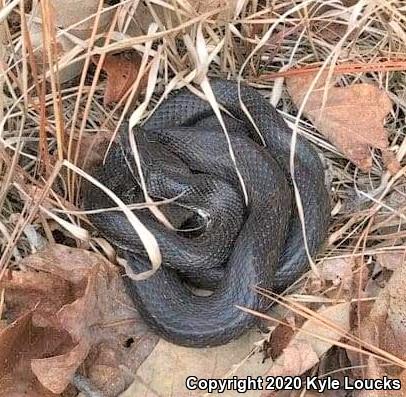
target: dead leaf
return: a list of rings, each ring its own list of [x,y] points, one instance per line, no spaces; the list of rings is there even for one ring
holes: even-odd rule
[[[400,163],[393,152],[389,150],[385,150],[383,151],[382,152],[382,160],[385,168],[393,175],[400,171],[401,169],[401,165]]]
[[[284,377],[291,376],[295,376],[304,373],[319,362],[319,358],[317,354],[309,343],[301,341],[296,341],[289,344],[284,350],[280,358],[273,364],[271,369],[266,376],[271,376],[275,377],[280,376]],[[276,395],[278,391],[272,392],[267,391],[261,394],[261,397],[270,397]]]
[[[91,35],[97,11],[99,4],[99,0],[89,0],[85,1],[79,0],[53,0],[51,4],[53,11],[54,23],[57,28],[66,29],[75,24],[75,27],[69,29],[69,33],[84,40],[88,39]],[[114,10],[109,10],[100,14],[97,32],[104,32],[111,20],[114,12]],[[41,18],[41,7],[38,0],[33,0],[32,14],[34,18]]]
[[[1,330],[0,335],[0,373],[4,374],[6,371],[15,365],[15,361],[17,358],[17,354],[15,354],[16,341],[21,341],[22,338],[26,333],[32,317],[32,310],[29,310],[8,326]]]
[[[357,271],[353,278],[353,291],[365,291],[370,280],[369,274],[369,270],[364,258],[365,257],[358,257],[360,258],[355,258],[353,259],[355,263],[355,267]]]
[[[342,0],[343,5],[346,7],[351,7],[357,3],[359,1],[355,0]]]
[[[361,330],[361,338],[376,344],[382,349],[404,360],[406,359],[406,291],[405,287],[406,281],[406,263],[404,263],[395,270],[391,278],[384,289],[380,293],[370,313],[369,317],[362,322]]]
[[[385,377],[392,378],[386,374],[383,367],[378,364],[377,359],[369,355],[367,364],[367,368],[365,376],[366,379],[383,379],[384,375]],[[362,389],[358,395],[358,397],[396,397],[403,393],[398,390],[372,390]],[[400,375],[395,378],[400,380],[400,384],[404,387],[406,380],[406,371],[403,371]]]
[[[264,376],[269,368],[269,361],[263,362],[263,355],[257,351],[256,353],[251,355],[254,345],[262,337],[257,330],[252,330],[240,338],[225,345],[211,348],[188,348],[175,345],[161,339],[151,354],[138,369],[133,383],[129,389],[121,395],[121,397],[170,396],[182,397],[203,396],[205,391],[188,391],[185,386],[185,379],[189,376],[193,375],[199,378],[231,378],[235,375],[242,378]],[[243,395],[236,390],[232,390],[225,393],[214,393],[209,395],[218,396],[236,397]],[[251,391],[246,394],[253,397],[261,396],[261,391]]]
[[[79,150],[79,154],[78,156],[80,163],[81,168],[85,170],[89,170],[94,169],[94,167],[102,163],[110,143],[113,136],[113,130],[100,130],[95,134],[89,134],[84,132],[81,139],[79,147],[77,147],[77,141],[74,142],[74,151]]]
[[[134,10],[134,4],[130,4],[123,2],[120,8],[118,8],[117,27],[118,27],[117,31],[121,32],[125,32],[128,36],[133,37],[141,36],[147,34],[149,25],[155,21],[147,5],[140,1],[137,5],[136,10]],[[158,4],[154,4],[154,9],[156,14],[161,21],[165,19],[164,11],[169,12],[168,8],[159,6]],[[133,16],[129,21],[129,15]]]
[[[107,105],[111,103],[120,101],[134,83],[138,75],[141,62],[141,57],[135,52],[130,53],[112,54],[106,56],[103,65],[103,69],[107,75],[107,82],[104,97],[104,105]],[[140,81],[139,91],[145,87],[146,82],[145,78]]]
[[[31,41],[33,48],[37,49],[34,53],[35,60],[38,68],[38,72],[41,73],[48,70],[49,66],[46,56],[45,58],[46,62],[44,64],[43,49],[42,47],[43,41],[40,24],[32,24],[31,31]],[[59,68],[58,73],[59,79],[61,83],[67,82],[80,74],[83,69],[84,61],[77,61],[79,62],[70,63],[67,67]],[[56,44],[55,46],[57,59],[60,60],[65,55],[75,48],[75,43],[65,36],[61,36],[56,39]]]
[[[273,360],[280,356],[282,352],[288,345],[294,334],[294,329],[286,324],[279,324],[272,332],[270,336],[269,345],[267,348],[267,352]]]
[[[130,300],[126,294],[117,268],[98,255],[85,250],[76,249],[59,245],[53,245],[44,250],[25,258],[21,263],[21,268],[28,269],[27,272],[14,272],[0,282],[0,286],[5,288],[5,298],[7,313],[18,316],[23,307],[31,308],[32,312],[30,322],[38,334],[37,342],[34,347],[30,347],[24,357],[27,364],[25,371],[37,386],[39,380],[43,386],[54,393],[62,393],[70,382],[73,375],[86,358],[85,364],[87,371],[99,375],[96,379],[90,376],[91,381],[102,390],[106,396],[114,396],[120,393],[132,382],[132,378],[128,373],[138,367],[153,348],[157,339],[142,323]],[[13,346],[13,354],[21,348],[21,342],[17,340]],[[104,378],[101,372],[93,369],[93,365],[99,366],[104,365]],[[14,384],[17,375],[12,372],[8,376]],[[59,340],[57,345],[51,343],[56,332]],[[128,367],[128,372],[119,370],[122,366]],[[110,350],[106,360],[106,345]],[[2,390],[0,382],[0,395]]]
[[[15,271],[7,273],[2,281],[6,284],[6,304],[8,317],[12,319],[17,319],[21,314],[28,310],[33,310],[33,322],[39,327],[58,327],[55,314],[64,303],[72,301],[74,297],[67,281],[46,273],[28,272]]]
[[[189,2],[198,13],[201,14],[212,11],[212,10],[217,9],[223,8],[224,10],[214,16],[214,18],[219,19],[225,18],[233,16],[234,10],[238,4],[238,0],[189,0]]]
[[[384,121],[392,107],[392,102],[384,91],[371,84],[357,84],[347,87],[334,87],[335,80],[326,86],[327,74],[323,74],[319,79],[304,106],[304,113],[312,122],[319,131],[323,134],[356,165],[364,171],[369,171],[373,165],[369,147],[376,148],[382,150],[384,158],[391,157],[390,166],[391,171],[397,169],[396,160],[388,154],[388,144],[387,133],[384,127]],[[300,107],[316,75],[316,74],[288,77],[286,81],[289,92],[296,106]]]
[[[333,346],[335,341],[341,339],[344,333],[349,331],[350,327],[350,303],[343,303],[319,310],[314,317],[307,320],[290,341],[280,356],[276,359],[267,375],[272,376],[298,376],[310,369],[319,362],[319,358],[329,350]],[[317,318],[321,318],[334,326],[332,329],[324,324]],[[265,393],[264,397],[271,396]]]
[[[319,378],[324,378],[328,376],[339,381],[342,385],[345,380],[343,378],[353,375],[350,368],[351,364],[346,354],[346,351],[343,347],[335,346],[320,358],[320,362],[317,367],[317,371],[313,372],[311,373]],[[330,390],[330,392],[326,390],[323,391],[323,396],[338,397],[348,397],[348,392],[343,387],[340,391],[336,390]]]
[[[319,362],[319,357],[310,344],[302,341],[296,341],[289,344],[284,350],[280,360],[277,360],[268,373],[268,376],[293,376],[302,374]]]
[[[70,382],[78,367],[78,363],[81,364],[88,355],[90,347],[88,343],[82,342],[73,348],[66,354],[54,356],[49,358],[35,359],[31,359],[31,369],[43,386],[45,387],[53,393],[58,394],[62,393],[66,389]]]
[[[73,51],[76,50],[76,55],[80,53],[82,49],[78,47],[77,43],[81,40],[87,40],[91,35],[95,19],[95,15],[99,5],[99,0],[89,0],[85,1],[79,0],[53,0],[49,5],[49,9],[52,13],[52,22],[58,35],[61,30],[68,30],[69,36],[65,34],[59,34],[55,40],[55,46],[57,58],[59,61]],[[30,23],[28,27],[33,48],[34,48],[34,55],[39,71],[48,69],[49,65],[43,63],[42,45],[43,47],[41,6],[39,0],[34,0],[32,8]],[[66,82],[79,75],[83,69],[84,61],[71,62],[63,67],[60,64],[58,70],[59,80],[61,83]],[[98,33],[106,31],[112,19],[114,10],[109,10],[100,14],[97,31]],[[71,57],[76,58],[73,52]],[[74,24],[75,28],[69,28]]]
[[[342,334],[350,330],[350,303],[342,303],[321,309],[317,312],[317,316],[330,323],[333,324],[336,329],[331,329],[325,325],[324,325],[315,317],[308,320],[304,323],[299,332],[292,340],[305,341],[311,345],[319,357],[330,349],[334,342],[342,338]],[[322,340],[316,337],[318,336],[328,341]]]
[[[399,267],[406,262],[406,251],[402,250],[398,251],[394,251],[382,252],[375,255],[376,257],[377,262],[383,267],[389,270],[395,270]]]
[[[385,287],[379,294],[368,316],[361,318],[361,326],[353,331],[362,340],[375,346],[403,360],[406,360],[406,329],[404,325],[406,322],[406,289],[404,288],[406,281],[406,267],[404,263],[395,270]],[[346,352],[354,367],[365,364],[366,360],[365,356],[351,351]],[[357,373],[360,377],[363,374],[358,371]]]
[[[352,261],[348,258],[333,258],[329,259],[325,259],[322,263],[321,274],[321,278],[327,281],[331,281],[335,286],[342,285],[343,289],[350,290],[352,286],[353,277],[352,268]]]
[[[55,395],[45,388],[36,378],[30,368],[30,360],[35,357],[45,357],[52,354],[59,349],[65,349],[69,344],[65,333],[51,329],[45,329],[33,326],[32,319],[34,308],[20,315],[20,316],[0,332],[0,396],[17,397],[25,395],[32,397],[54,397]]]
[[[310,27],[316,36],[321,37],[325,40],[332,43],[337,43],[347,33],[347,40],[350,41],[356,39],[359,32],[356,28],[349,31],[349,25],[334,21],[330,18],[325,17],[332,12],[336,12],[336,4],[327,2],[324,2],[323,5],[312,10],[312,17],[309,22]],[[343,7],[350,7],[359,1],[357,0],[342,0],[341,2]]]

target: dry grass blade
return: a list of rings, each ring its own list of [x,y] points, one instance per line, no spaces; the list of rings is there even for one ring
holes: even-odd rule
[[[318,322],[327,328],[335,332],[337,332],[344,338],[364,348],[365,350],[355,347],[351,344],[340,343],[338,346],[344,347],[349,350],[383,359],[389,363],[394,364],[402,368],[406,369],[406,361],[403,360],[393,355],[366,341],[362,340],[351,334],[341,329],[335,324],[321,316],[315,311],[296,301],[291,300],[285,297],[279,296],[263,289],[258,289],[259,293],[274,301],[292,311],[307,319],[311,319]],[[275,320],[266,315],[244,308],[240,308],[262,318],[270,320]],[[317,338],[323,338],[317,335],[313,334]],[[331,343],[334,341],[328,340],[325,341]],[[297,331],[301,332],[300,327]]]
[[[299,328],[295,328],[295,331],[305,333],[308,337],[312,337],[326,343],[344,348],[344,349],[368,356],[376,358],[391,365],[396,365],[406,370],[406,362],[391,354],[375,346],[365,343],[365,349],[358,348],[352,345],[333,339],[324,337],[313,332]],[[308,318],[319,322],[324,326],[340,333],[343,338],[347,338],[351,335],[344,331],[338,329],[334,323],[327,322],[324,318],[317,316],[317,313],[313,312]],[[239,309],[257,317],[262,319],[291,327],[291,324],[282,321],[267,315],[247,308],[241,307],[237,305]],[[363,341],[360,341],[362,347]]]
[[[14,0],[12,1],[1,9],[0,12],[0,24],[4,22],[4,21],[7,17],[12,11],[20,2],[20,0]]]
[[[140,121],[150,101],[156,84],[162,50],[160,46],[154,57],[150,68],[145,98],[143,102],[132,114],[129,120],[129,140],[135,162],[140,179],[141,185],[146,203],[150,204],[149,208],[152,214],[164,225],[170,230],[174,229],[170,222],[160,210],[157,206],[153,205],[153,201],[149,195],[147,189],[143,173],[139,154],[134,134],[132,133],[133,129]],[[145,51],[138,75],[134,85],[137,86],[140,82],[143,72],[145,69],[149,51]],[[156,24],[149,27],[149,32],[153,33],[157,28]],[[152,44],[152,40],[148,46],[148,50]]]
[[[200,86],[220,123],[227,140],[230,156],[233,162],[245,199],[246,204],[248,204],[248,196],[244,181],[237,165],[237,161],[232,146],[228,132],[221,114],[219,106],[210,85],[207,75],[207,70],[211,61],[207,50],[205,41],[202,30],[202,25],[199,23],[196,38],[196,56],[197,66],[196,64],[198,80],[200,80]],[[222,44],[221,41],[217,47],[218,52],[221,48]]]
[[[135,276],[137,280],[143,280],[154,274],[160,267],[162,260],[158,244],[152,233],[143,225],[132,211],[110,190],[102,184],[79,168],[64,159],[63,165],[89,181],[100,189],[113,200],[125,215],[139,237],[145,248],[152,265],[152,269]]]

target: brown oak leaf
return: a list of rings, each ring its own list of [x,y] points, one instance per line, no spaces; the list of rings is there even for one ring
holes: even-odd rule
[[[119,54],[110,54],[106,56],[102,66],[107,75],[107,81],[104,96],[104,105],[107,105],[111,103],[120,101],[133,84],[135,81],[138,75],[141,62],[141,57],[136,53],[121,53]],[[139,86],[140,91],[145,85],[145,79],[142,79]]]
[[[335,87],[334,79],[326,85],[327,73],[319,78],[304,105],[304,113],[312,122],[316,128],[334,144],[355,164],[364,171],[370,170],[372,166],[372,158],[369,147],[381,149],[385,165],[392,174],[401,168],[392,152],[388,151],[388,144],[387,133],[384,127],[384,120],[392,108],[391,100],[385,92],[372,84],[356,84],[346,87]],[[290,95],[299,109],[316,75],[311,73],[310,75],[294,76],[287,78],[286,82]]]
[[[400,360],[405,360],[406,356],[406,291],[404,287],[406,280],[406,266],[403,262],[394,272],[384,288],[378,288],[379,292],[368,315],[360,317],[362,320],[359,327],[357,327],[352,331],[366,344],[365,348],[370,348],[367,344],[375,346],[385,352],[393,355]],[[372,368],[373,363],[369,362],[365,356],[351,350],[347,350],[347,354],[354,368],[351,372],[357,377],[364,375],[360,368],[368,362],[366,378],[375,377],[375,374],[368,373]],[[385,372],[391,375],[398,373],[401,367],[394,366],[385,366]],[[380,350],[375,353],[380,354]]]
[[[326,308],[322,308],[305,322],[293,336],[282,352],[273,362],[272,366],[266,376],[297,376],[301,375],[318,363],[320,358],[331,348],[335,341],[340,340],[350,328],[350,303],[341,303]],[[270,397],[276,394],[264,392],[260,397]]]
[[[383,290],[380,293],[376,300],[369,316],[365,318],[361,326],[360,333],[363,339],[373,343],[378,344],[380,348],[404,360],[406,357],[406,330],[405,326],[406,320],[406,292],[404,287],[406,280],[406,267],[404,263],[397,268]]]
[[[332,281],[333,285],[337,286],[340,285],[346,290],[350,290],[352,286],[353,280],[352,266],[352,262],[346,258],[330,258],[323,260],[322,264],[321,275],[322,279],[328,281]]]
[[[38,391],[39,396],[58,395],[67,391],[74,373],[84,364],[91,383],[108,397],[118,395],[133,381],[128,372],[120,370],[123,366],[130,370],[136,370],[150,353],[158,339],[142,322],[124,288],[121,275],[116,267],[98,254],[83,250],[54,244],[23,259],[20,263],[22,270],[9,272],[0,281],[0,288],[5,290],[4,302],[8,320],[13,322],[0,331],[0,395],[14,396],[28,395],[24,390],[31,389]]]
[[[387,269],[392,271],[395,270],[401,266],[405,263],[406,263],[406,251],[404,250],[399,250],[397,251],[392,251],[382,252],[378,253],[375,255],[378,262],[381,266]]]
[[[83,134],[79,145],[79,141],[74,141],[75,148],[79,151],[79,159],[81,168],[87,171],[92,170],[96,166],[102,164],[114,134],[114,130],[99,129],[96,134],[92,134],[85,132]]]

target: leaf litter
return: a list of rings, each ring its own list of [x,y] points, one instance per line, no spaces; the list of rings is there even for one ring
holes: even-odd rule
[[[328,81],[328,73],[323,73],[320,77],[316,74],[286,78],[286,83],[290,94],[296,106],[300,108],[304,104],[304,113],[321,133],[340,149],[348,158],[364,171],[369,171],[372,166],[372,156],[370,152],[370,147],[380,149],[382,153],[384,164],[393,174],[400,170],[400,165],[394,156],[388,149],[388,139],[387,132],[384,128],[384,121],[392,109],[392,103],[389,96],[385,92],[374,85],[365,83],[355,84],[348,87],[334,87],[335,79]],[[307,95],[317,77],[316,83],[309,96]]]
[[[135,51],[130,53],[122,53],[115,55],[107,55],[104,60],[102,67],[107,75],[107,79],[103,102],[105,106],[115,102],[119,102],[128,91],[136,80],[141,63],[141,57]],[[145,79],[143,79],[140,89],[141,90],[146,83]]]
[[[12,65],[0,79],[0,116],[6,120],[0,131],[7,150],[0,149],[0,160],[5,177],[0,198],[3,203],[0,226],[4,251],[1,270],[0,301],[0,391],[11,397],[27,393],[31,396],[77,395],[71,384],[73,373],[80,371],[105,395],[118,395],[132,382],[124,396],[186,395],[183,382],[193,367],[201,377],[221,377],[275,374],[316,374],[322,376],[379,377],[389,373],[404,379],[403,330],[404,282],[402,274],[406,234],[402,215],[405,210],[404,158],[406,151],[404,134],[405,84],[401,71],[406,69],[406,62],[397,55],[405,53],[403,23],[397,11],[400,2],[362,5],[352,1],[328,3],[319,8],[317,1],[292,4],[280,1],[270,10],[248,2],[200,1],[149,2],[136,4],[92,1],[82,3],[58,0],[43,14],[39,1],[22,12],[18,2],[10,2],[0,13],[14,22],[11,36],[1,22],[1,65]],[[278,301],[265,321],[271,332],[264,335],[254,330],[244,338],[218,348],[194,351],[160,341],[144,327],[123,289],[117,268],[89,250],[89,241],[82,242],[57,226],[52,226],[51,211],[76,209],[79,194],[69,175],[62,175],[67,186],[66,196],[46,201],[46,209],[29,218],[30,238],[23,232],[18,240],[12,240],[26,218],[14,190],[22,178],[36,184],[47,183],[36,141],[40,125],[37,104],[47,110],[42,147],[55,157],[55,145],[63,155],[68,138],[78,142],[74,150],[78,152],[76,167],[102,162],[123,109],[130,109],[142,100],[142,83],[135,95],[126,96],[138,75],[139,57],[159,47],[159,73],[151,83],[158,94],[192,81],[209,69],[209,75],[242,76],[246,82],[269,93],[288,121],[307,97],[297,131],[322,150],[328,170],[334,211],[331,239],[318,263],[321,278],[305,277],[291,290],[287,298],[269,297]],[[93,68],[89,68],[82,83],[77,82],[86,58],[96,60],[105,55],[104,76],[93,82]],[[274,29],[269,39],[242,72],[241,66],[269,28]],[[322,72],[311,93],[307,93],[320,68],[328,69],[333,58],[334,68],[330,82]],[[64,127],[55,134],[56,100],[60,101]],[[52,243],[45,251],[36,252],[35,234]],[[198,30],[200,50],[207,46],[204,66],[196,58]],[[58,63],[58,84],[52,85],[49,66]],[[28,34],[22,35],[20,21],[27,14]],[[31,86],[37,80],[44,85],[44,97]],[[76,121],[87,120],[76,138]],[[29,112],[15,113],[15,107],[28,106]],[[287,93],[282,90],[282,80],[286,75]],[[380,48],[380,54],[371,56],[371,48]],[[68,244],[88,248],[69,249]],[[383,173],[382,164],[393,176]],[[55,245],[55,240],[62,241],[65,246]],[[145,36],[154,22],[150,37]],[[128,52],[137,54],[128,60]],[[44,71],[47,81],[41,82]]]
[[[31,328],[38,333],[38,337],[33,345],[22,351],[21,365],[28,363],[24,369],[26,378],[31,380],[31,386],[41,390],[45,388],[55,394],[61,394],[70,384],[73,376],[82,364],[86,364],[86,374],[93,383],[108,396],[113,396],[122,391],[131,383],[132,377],[127,374],[137,368],[156,343],[157,339],[140,321],[131,301],[125,293],[120,275],[116,268],[99,255],[88,251],[59,245],[55,245],[25,258],[21,263],[28,271],[12,271],[1,285],[5,290],[6,313],[14,321],[0,333],[0,345],[5,343],[11,351],[3,359],[3,364],[10,360],[26,341],[24,337],[17,337],[10,343],[8,334],[16,327],[23,327],[26,333]],[[19,385],[18,377],[20,373],[6,366],[3,370],[2,377],[9,379],[12,385]],[[8,383],[2,387],[0,383],[0,394],[12,386]],[[30,308],[29,316],[23,312],[23,308]],[[121,366],[128,368],[128,373],[122,371]],[[50,343],[57,335],[57,343]]]

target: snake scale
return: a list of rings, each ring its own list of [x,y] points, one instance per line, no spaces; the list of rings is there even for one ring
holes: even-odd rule
[[[222,117],[226,126],[235,158],[233,163],[226,136],[209,103],[184,88],[165,100],[142,127],[133,130],[149,195],[157,200],[178,198],[159,207],[175,227],[172,231],[157,221],[148,209],[134,209],[137,216],[156,237],[162,253],[163,264],[153,276],[142,282],[125,278],[128,290],[144,320],[165,339],[181,345],[199,347],[220,345],[240,336],[257,321],[256,317],[240,309],[236,305],[260,311],[265,310],[270,302],[253,289],[258,286],[280,293],[297,280],[309,267],[290,172],[289,161],[292,133],[276,110],[253,88],[229,81],[213,78],[210,83],[217,101],[222,108]],[[314,255],[326,237],[330,211],[329,197],[324,182],[324,169],[316,151],[303,137],[297,136],[295,155],[295,180],[302,202],[309,252]],[[114,144],[104,164],[91,170],[91,174],[120,197],[125,203],[144,202],[140,181],[127,133],[122,133],[119,143]],[[118,248],[134,272],[143,272],[151,268],[140,240],[125,216],[119,211],[103,211],[88,216],[96,228]],[[113,207],[114,203],[102,191],[91,184],[85,186],[84,203],[86,210]],[[210,297],[196,294],[193,286],[212,290]],[[242,110],[240,99],[253,120]]]

